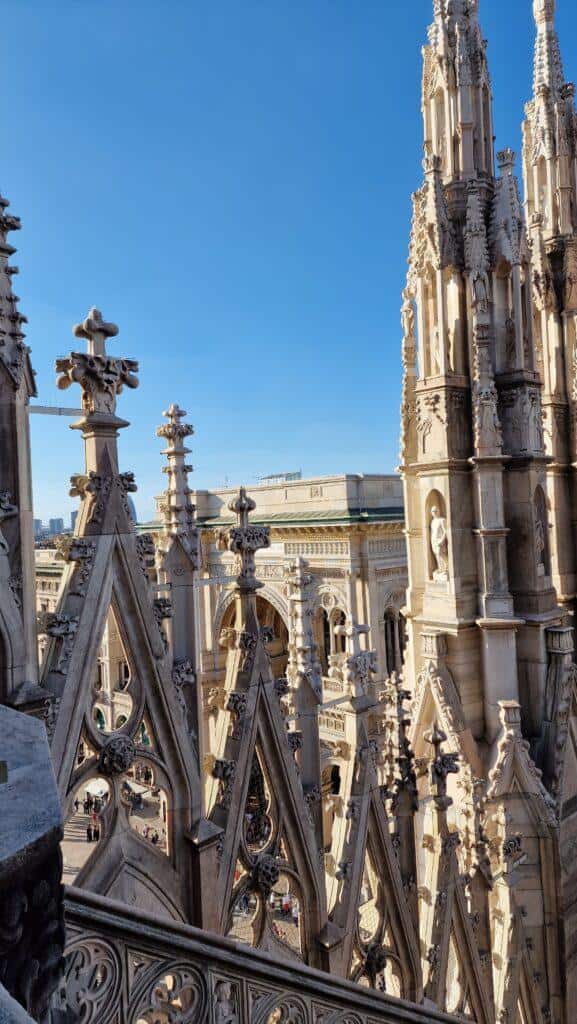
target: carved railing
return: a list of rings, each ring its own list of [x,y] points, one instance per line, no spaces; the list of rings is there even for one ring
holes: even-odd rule
[[[309,968],[297,961],[281,960],[228,939],[184,925],[162,920],[146,913],[72,887],[65,891],[65,912],[67,931],[66,981],[66,1015],[71,1011],[82,1024],[290,1024],[440,1024],[456,1018],[412,1005]]]

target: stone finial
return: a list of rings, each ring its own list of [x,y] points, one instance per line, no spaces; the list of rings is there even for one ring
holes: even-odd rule
[[[255,502],[247,496],[245,488],[241,487],[237,497],[229,503],[229,509],[237,515],[238,525],[221,533],[220,544],[240,557],[240,571],[237,582],[239,589],[246,592],[258,589],[263,585],[256,579],[255,570],[255,555],[258,550],[270,547],[270,527],[253,525],[249,523],[249,513],[256,508]]]
[[[81,323],[74,325],[73,330],[73,335],[78,338],[82,338],[88,341],[88,350],[90,354],[99,355],[106,355],[105,343],[107,338],[117,336],[119,331],[118,326],[112,323],[105,322],[102,317],[102,313],[93,306],[87,316]]]

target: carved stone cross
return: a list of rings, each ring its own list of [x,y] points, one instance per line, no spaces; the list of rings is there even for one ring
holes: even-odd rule
[[[74,326],[73,333],[75,337],[86,339],[88,343],[87,349],[89,354],[94,355],[106,355],[106,349],[105,344],[107,338],[116,336],[118,333],[118,327],[112,323],[105,322],[100,311],[93,306],[84,321]]]

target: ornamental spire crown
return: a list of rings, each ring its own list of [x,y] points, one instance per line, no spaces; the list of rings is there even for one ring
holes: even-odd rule
[[[555,26],[555,0],[533,0],[533,10],[537,31],[534,59],[534,90],[535,96],[541,87],[545,86],[555,93],[559,92],[564,86],[564,75],[561,54],[558,37]]]

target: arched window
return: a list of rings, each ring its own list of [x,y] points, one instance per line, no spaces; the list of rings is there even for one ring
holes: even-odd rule
[[[535,554],[537,566],[537,575],[547,577],[551,575],[549,535],[547,505],[543,490],[539,484],[536,489],[534,495],[534,532]]]
[[[97,727],[101,731],[105,730],[106,725],[105,716],[100,708],[95,708],[93,713],[93,717]]]
[[[395,609],[389,608],[384,615],[385,653],[385,664],[388,677],[394,672],[402,672],[406,643],[406,623],[402,614]]]
[[[334,631],[337,626],[346,626],[346,616],[344,612],[340,611],[336,611],[332,617],[332,625],[334,648],[334,653],[339,654],[344,654],[346,651],[346,637],[343,635],[337,635]]]
[[[397,618],[395,613],[391,610],[386,610],[384,617],[385,645],[385,659],[387,676],[390,676],[397,668]]]
[[[399,612],[398,621],[399,649],[400,649],[401,668],[404,665],[407,640],[406,627],[406,621],[404,616]]]
[[[116,731],[120,729],[126,724],[127,720],[127,719],[126,715],[119,715],[116,720],[115,727]]]
[[[324,674],[326,675],[328,671],[328,659],[331,652],[331,637],[329,616],[326,610],[322,607],[321,612],[322,644],[321,659]]]

